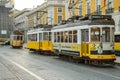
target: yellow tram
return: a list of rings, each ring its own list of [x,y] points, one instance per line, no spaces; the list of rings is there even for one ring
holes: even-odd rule
[[[11,35],[10,38],[10,45],[14,48],[19,48],[23,47],[24,40],[24,36],[22,35]]]
[[[120,32],[115,32],[115,39],[114,48],[115,54],[120,56]]]
[[[116,56],[115,56],[113,47],[114,47],[113,43],[114,35],[114,25],[115,25],[113,20],[111,16],[112,15],[90,15],[92,16],[82,18],[77,20],[72,21],[74,22],[69,22],[68,24],[60,25],[57,26],[52,28],[51,33],[52,31],[52,39],[54,51],[57,55],[62,56],[68,56],[74,58],[78,58],[84,61],[85,61],[85,63],[97,65],[113,65],[115,60],[116,60]]]
[[[30,30],[27,32],[27,37],[28,39],[27,43],[27,47],[29,50],[36,51],[40,51],[38,52],[43,53],[50,54],[47,52],[53,52],[53,46],[51,40],[51,32],[50,32],[49,28],[40,28],[36,29]]]

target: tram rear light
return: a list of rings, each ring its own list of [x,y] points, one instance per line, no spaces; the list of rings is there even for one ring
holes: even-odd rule
[[[100,56],[97,57],[100,58]]]
[[[103,58],[103,56],[100,57]]]
[[[112,56],[112,58],[115,58],[115,56]]]

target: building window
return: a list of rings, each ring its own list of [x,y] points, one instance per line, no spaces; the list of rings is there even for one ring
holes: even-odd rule
[[[58,22],[59,24],[62,20],[62,16],[58,16]]]
[[[96,0],[96,14],[101,14],[101,10],[100,12],[101,8],[101,0]]]
[[[82,2],[83,1],[79,0],[79,15],[82,16]]]
[[[113,0],[107,0],[107,5],[108,3],[107,9],[112,8],[113,8],[112,2],[113,4]]]
[[[113,0],[107,0],[107,6],[106,4],[107,10],[106,8],[106,13],[113,13],[114,11],[113,4]]]
[[[58,8],[58,12],[62,12],[62,8]]]
[[[90,0],[87,0],[87,4],[86,2],[87,6],[86,8],[88,8],[86,10],[88,11],[86,12],[88,16],[91,12],[90,13],[91,5],[90,7],[91,3],[90,5]]]

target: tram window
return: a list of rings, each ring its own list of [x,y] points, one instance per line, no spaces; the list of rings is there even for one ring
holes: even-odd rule
[[[68,42],[69,36],[68,31],[65,31],[64,34],[64,42]]]
[[[51,41],[51,32],[49,32],[49,41]]]
[[[73,43],[76,43],[77,41],[77,30],[74,30],[73,33]]]
[[[69,31],[69,41],[71,44],[72,40],[72,31]]]
[[[100,28],[91,28],[91,41],[100,41]]]
[[[42,33],[39,33],[39,41],[43,40],[42,39]]]
[[[72,35],[69,35],[69,42],[72,43]]]
[[[49,32],[43,32],[43,40],[49,40],[48,33]]]
[[[28,35],[28,40],[31,41],[37,41],[37,34],[32,34]]]
[[[17,36],[17,40],[20,40],[20,36]]]
[[[56,42],[56,32],[54,32],[54,42]]]
[[[16,36],[16,40],[19,40],[19,36]]]
[[[82,41],[87,42],[89,42],[89,32],[86,28],[86,30],[82,30]]]
[[[68,36],[65,37],[65,42],[68,42]]]
[[[13,40],[17,40],[17,36],[13,36]]]
[[[65,41],[63,40],[64,36],[63,38],[63,32],[60,33],[61,37],[61,42]]]
[[[105,42],[110,42],[110,28],[102,28],[102,41]]]
[[[115,35],[115,42],[120,42],[120,35]]]
[[[60,32],[57,32],[57,42],[60,42]]]
[[[17,40],[22,40],[21,37],[22,36],[17,36]]]
[[[63,42],[65,42],[66,37],[65,32],[64,30],[63,35]]]
[[[20,36],[20,40],[23,40],[23,36]]]
[[[24,38],[25,37],[21,36],[21,40],[24,40]]]
[[[60,42],[60,35],[58,35],[57,42]]]

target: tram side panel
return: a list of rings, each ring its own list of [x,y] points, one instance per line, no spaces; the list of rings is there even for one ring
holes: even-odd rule
[[[80,44],[77,44],[77,30],[67,30],[61,29],[61,31],[58,30],[57,32],[57,30],[53,31],[52,32],[52,37],[53,35],[52,39],[54,51],[57,55],[61,54],[62,55],[77,56],[81,55],[80,54]],[[74,40],[73,37],[74,36]],[[74,35],[73,34],[74,32]]]
[[[22,47],[23,46],[23,42],[20,40],[14,40],[11,42],[11,46],[18,47]]]
[[[35,33],[30,33],[32,34],[28,34],[28,35],[27,48],[31,50],[35,50],[34,51],[41,49],[39,47],[38,37],[36,36],[39,34]]]
[[[40,48],[42,51],[46,51],[53,52],[53,46],[51,41],[47,40],[44,40],[40,42]]]
[[[51,32],[49,31],[43,31],[42,34],[40,33],[41,36],[40,41],[40,49],[45,52],[53,52],[53,45],[51,39]]]
[[[56,54],[61,54],[68,55],[79,56],[80,54],[80,44],[77,44],[73,43],[75,44],[70,43],[72,44],[62,43],[54,43],[53,47],[54,45],[54,50]]]
[[[28,41],[27,44],[27,48],[31,50],[39,50],[39,42],[35,41],[37,42],[33,41]]]
[[[115,41],[114,46],[115,54],[120,56],[120,33],[118,34],[119,33],[115,33]]]

